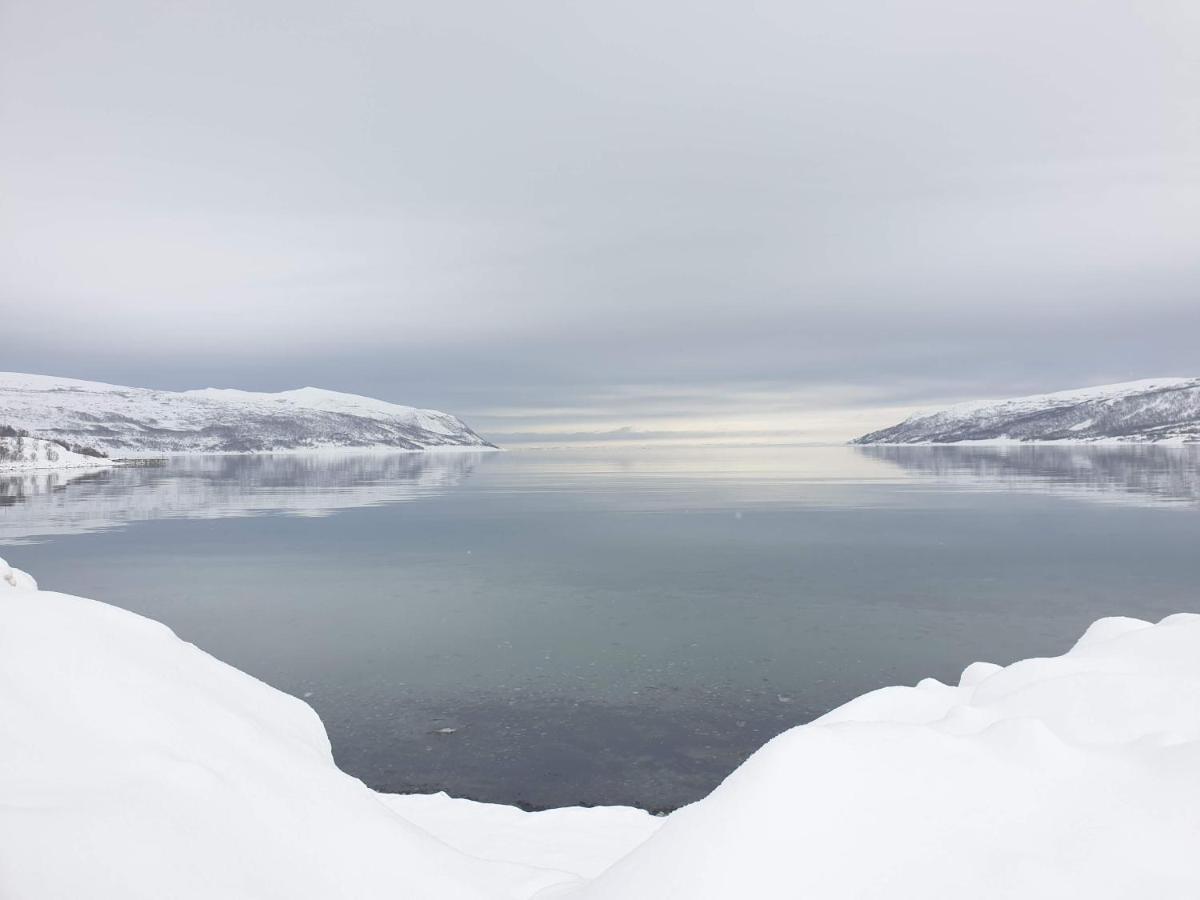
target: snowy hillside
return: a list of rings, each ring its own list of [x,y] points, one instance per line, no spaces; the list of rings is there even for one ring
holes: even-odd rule
[[[862,436],[852,443],[861,444],[944,443],[972,441],[1069,441],[1200,442],[1200,378],[1161,378],[996,401],[956,405],[935,413],[915,415],[897,425]]]
[[[369,398],[312,388],[270,393],[212,389],[177,392],[127,387],[46,376],[0,372],[0,423],[38,436],[96,448],[113,456],[126,456],[205,452],[259,452],[350,447],[416,450],[449,447],[488,448],[492,446],[454,416],[442,412],[397,405]]]
[[[98,602],[36,589],[33,579],[0,561],[0,896],[34,900],[132,900],[449,898],[453,900],[625,900],[766,898],[983,900],[1083,897],[1093,900],[1190,900],[1200,895],[1200,870],[1193,861],[1200,815],[1200,615],[1174,615],[1156,625],[1126,618],[1100,619],[1064,656],[999,666],[974,662],[954,686],[932,681],[874,691],[769,742],[705,799],[659,820],[630,808],[567,809],[533,813],[446,798],[380,796],[335,767],[323,726],[309,706],[221,663],[153,621]]]
[[[58,444],[42,439],[18,436],[0,436],[0,471],[20,470],[71,469],[94,468],[112,464],[109,460],[73,452]]]

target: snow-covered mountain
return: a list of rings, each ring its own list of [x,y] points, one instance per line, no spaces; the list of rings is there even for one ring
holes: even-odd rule
[[[1200,442],[1200,378],[1158,378],[998,401],[960,404],[935,413],[914,415],[896,426],[869,433],[853,441],[858,444],[950,443],[972,441],[1057,441]]]
[[[335,448],[382,448],[412,450],[453,447],[488,448],[492,446],[456,417],[439,411],[402,406],[375,399],[309,387],[276,393],[213,389],[172,392],[37,375],[0,372],[0,425],[27,431],[34,436],[91,447],[117,457],[179,453],[218,452],[259,452]]]

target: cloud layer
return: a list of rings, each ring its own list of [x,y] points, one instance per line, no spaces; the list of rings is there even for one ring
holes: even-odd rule
[[[931,401],[1197,371],[1193,336],[1200,332],[1200,117],[1200,13],[1192,3],[1053,0],[984,6],[940,0],[830,4],[530,3],[237,2],[176,5],[120,0],[100,5],[9,0],[0,34],[0,299],[7,368],[176,388],[217,384],[272,389],[310,383],[451,409],[504,434],[606,430],[770,433],[826,437],[856,428],[862,410],[889,414]]]

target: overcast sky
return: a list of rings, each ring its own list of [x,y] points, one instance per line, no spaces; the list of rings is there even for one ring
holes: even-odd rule
[[[451,410],[502,442],[542,433],[805,440],[847,437],[931,404],[1200,370],[1200,3],[1147,0],[735,2],[264,0],[191,2],[0,0],[0,368],[166,388],[221,386],[274,390],[310,384]]]

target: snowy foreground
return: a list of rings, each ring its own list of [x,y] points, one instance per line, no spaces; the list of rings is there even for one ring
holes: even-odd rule
[[[1101,619],[1066,655],[1000,667],[978,663],[967,668],[958,687],[930,681],[875,691],[768,743],[707,798],[662,820],[628,808],[567,809],[533,814],[436,796],[379,796],[334,767],[324,729],[309,706],[215,660],[153,621],[99,602],[37,590],[32,579],[0,562],[0,897],[12,900],[427,898],[921,898],[1200,898],[1200,653],[1200,615],[1175,615],[1156,625],[1130,619]]]

